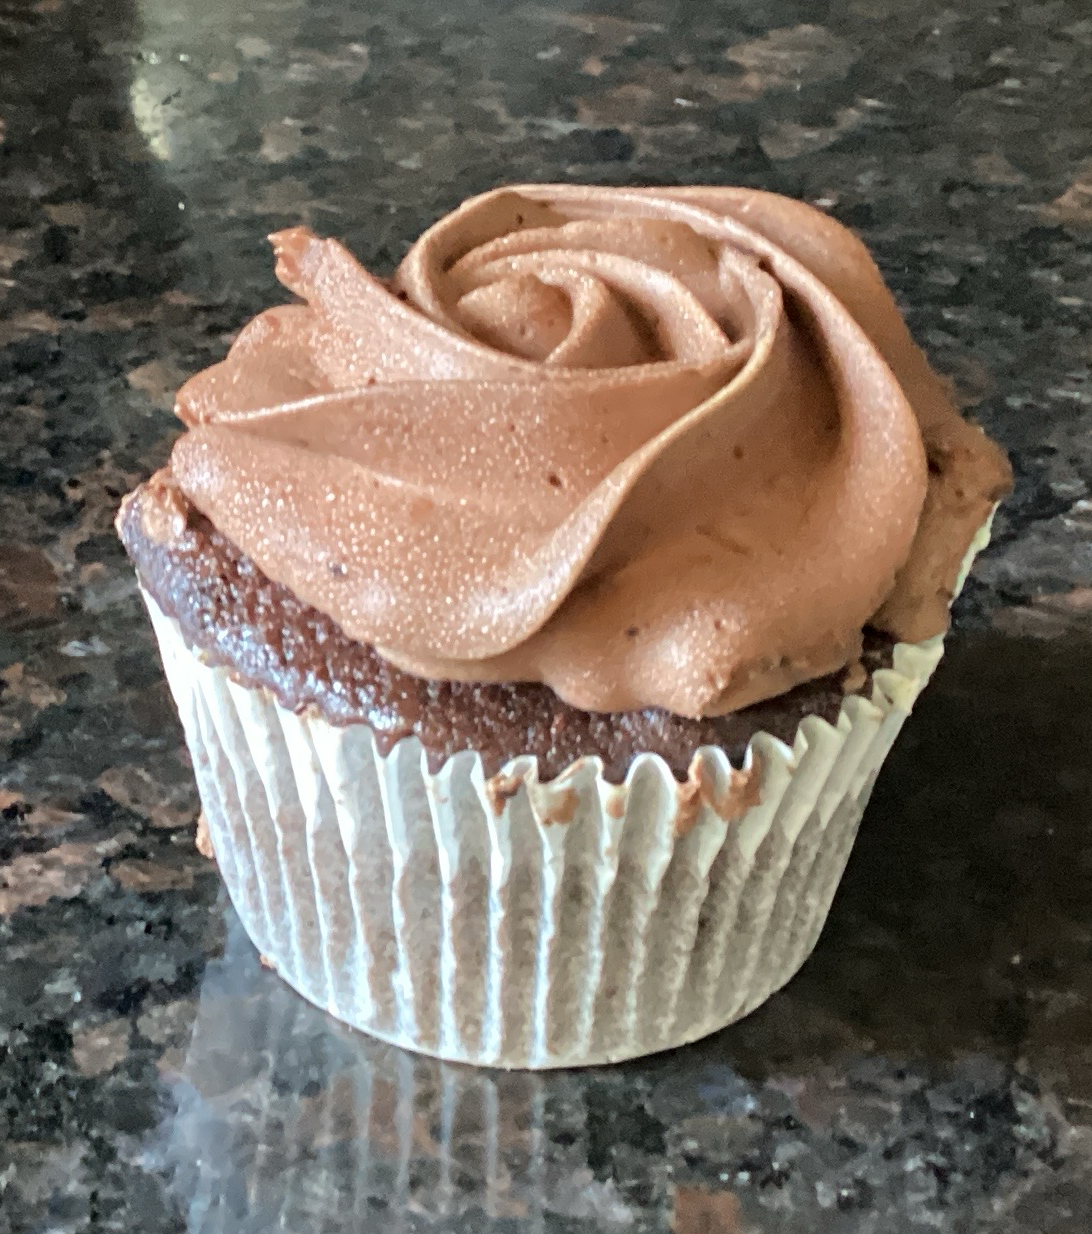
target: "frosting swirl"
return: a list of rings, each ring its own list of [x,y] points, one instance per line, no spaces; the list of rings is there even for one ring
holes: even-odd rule
[[[870,257],[850,232],[810,207],[765,192],[722,188],[632,190],[535,185],[474,198],[430,228],[411,249],[390,285],[369,275],[341,245],[297,228],[273,236],[279,279],[305,302],[267,310],[244,329],[224,361],[187,382],[176,405],[189,430],[175,445],[171,469],[188,498],[269,575],[406,671],[434,678],[543,681],[575,707],[609,711],[660,705],[688,717],[733,710],[851,661],[870,618],[906,638],[942,630],[954,575],[969,540],[1008,479],[1002,458],[979,431],[963,422],[912,340]],[[926,444],[935,439],[942,465],[927,469]]]

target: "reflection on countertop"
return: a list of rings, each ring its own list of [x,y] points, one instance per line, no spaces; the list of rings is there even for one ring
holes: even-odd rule
[[[472,0],[458,5],[342,0],[0,0],[0,627],[0,1233],[291,1231],[798,1234],[1085,1234],[1092,1205],[1092,841],[1086,828],[1092,793],[1092,404],[1088,376],[1092,313],[1092,25],[1082,0],[1029,3],[851,0],[836,5]],[[184,749],[132,578],[110,526],[119,495],[162,461],[177,431],[168,408],[180,378],[221,356],[235,329],[276,295],[264,234],[294,221],[343,237],[374,269],[389,269],[422,227],[466,195],[503,181],[561,178],[606,182],[742,182],[808,198],[859,230],[876,253],[921,340],[969,409],[1012,452],[1018,484],[958,611],[951,653],[884,771],[824,937],[799,979],[747,1021],[685,1051],[618,1068],[540,1076],[484,1074],[413,1057],[349,1033],[297,999],[256,958],[192,836],[197,805]]]

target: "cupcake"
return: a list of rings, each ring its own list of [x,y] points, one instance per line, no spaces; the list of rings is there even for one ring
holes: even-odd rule
[[[950,603],[1011,479],[1003,454],[955,411],[948,387],[929,369],[861,242],[824,214],[780,196],[745,189],[522,186],[473,198],[422,235],[388,283],[368,274],[341,245],[298,227],[273,236],[278,277],[299,301],[266,311],[244,328],[225,359],[182,386],[175,407],[186,427],[166,467],[127,498],[119,517],[185,728],[216,860],[251,940],[290,985],[338,1018],[385,1040],[452,1060],[508,1067],[556,1067],[624,1059],[692,1041],[751,1011],[797,972],[820,932],[880,763],[939,657]]]

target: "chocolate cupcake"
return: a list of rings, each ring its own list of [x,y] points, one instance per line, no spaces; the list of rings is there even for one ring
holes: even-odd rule
[[[184,385],[176,409],[187,426],[168,467],[126,499],[118,527],[136,566],[188,738],[216,857],[247,932],[287,981],[332,1014],[379,1037],[447,1058],[510,1067],[562,1066],[627,1058],[690,1041],[749,1012],[791,977],[815,945],[879,765],[940,655],[949,606],[1011,475],[1000,451],[955,411],[948,390],[925,363],[863,246],[837,223],[803,204],[752,190],[528,186],[474,198],[424,233],[389,284],[369,276],[342,246],[298,228],[273,236],[279,278],[303,302],[266,311],[244,329],[225,360]]]

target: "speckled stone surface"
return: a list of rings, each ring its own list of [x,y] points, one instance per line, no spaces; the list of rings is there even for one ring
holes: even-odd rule
[[[0,1233],[341,1231],[743,1234],[1085,1234],[1092,1222],[1092,761],[1092,110],[1092,21],[1085,0],[897,0],[544,3],[278,0],[0,0],[0,1223]],[[747,1022],[679,1054],[591,1074],[495,1077],[414,1059],[341,1031],[262,969],[192,839],[197,800],[136,588],[109,525],[120,493],[162,461],[176,432],[169,399],[181,376],[221,356],[234,330],[276,295],[264,233],[299,220],[345,238],[369,265],[388,270],[423,226],[466,195],[506,180],[572,178],[606,182],[743,182],[820,202],[868,241],[938,367],[954,375],[969,410],[1011,449],[1019,483],[959,610],[951,654],[884,772],[824,938],[799,979]]]

